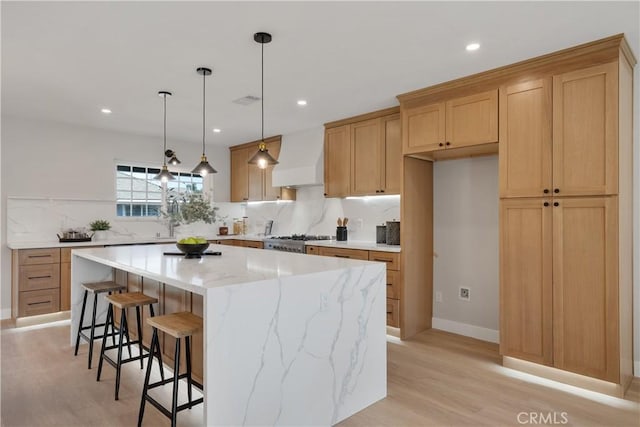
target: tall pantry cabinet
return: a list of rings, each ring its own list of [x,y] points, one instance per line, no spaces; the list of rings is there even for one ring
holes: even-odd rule
[[[631,323],[632,262],[631,258],[632,110],[632,66],[636,61],[623,53],[625,44],[622,38],[619,54],[609,62],[571,69],[523,82],[503,85],[500,89],[500,192],[501,350],[507,365],[514,362],[509,357],[545,365],[608,382],[599,384],[600,390],[622,395],[632,376]],[[571,381],[580,385],[580,378],[576,376]]]

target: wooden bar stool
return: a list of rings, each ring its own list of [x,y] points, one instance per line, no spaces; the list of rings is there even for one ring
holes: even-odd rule
[[[97,375],[97,381],[100,381],[103,362],[105,360],[116,369],[115,400],[118,400],[121,369],[122,364],[137,360],[140,360],[140,368],[143,369],[143,359],[150,356],[143,352],[141,319],[140,308],[146,305],[149,305],[150,314],[153,319],[154,313],[153,304],[158,302],[157,298],[150,297],[142,293],[122,293],[109,295],[104,298],[110,303],[107,313],[107,318],[105,323],[115,329],[114,314],[114,306],[121,310],[121,314],[118,343],[110,346],[106,346],[106,335],[103,336],[100,358]],[[137,332],[137,338],[134,342],[129,340],[129,333],[126,313],[127,308],[136,308]],[[122,359],[122,349],[125,335],[127,339],[129,358]],[[132,356],[131,351],[131,344],[138,344],[139,348],[139,356]],[[117,360],[114,360],[106,354],[106,351],[117,348]],[[160,367],[161,376],[164,380],[164,373],[162,363]]]
[[[116,291],[121,293],[125,286],[117,284],[113,281],[104,281],[106,282],[83,283],[84,294],[81,313],[76,340],[74,356],[77,356],[81,337],[88,342],[89,346],[88,359],[88,369],[91,369],[94,340],[102,338],[104,334],[108,333],[107,323],[96,324],[96,313],[99,294],[108,292],[109,295]],[[92,316],[90,326],[83,326],[87,299],[89,291],[94,294]],[[104,327],[103,335],[95,336],[95,327]],[[115,331],[112,329],[108,335],[112,337],[112,342],[115,343]],[[85,330],[91,330],[88,337],[84,332]]]
[[[203,319],[189,312],[180,312],[147,319],[148,324],[153,327],[153,334],[150,351],[151,356],[148,363],[139,414],[138,427],[141,427],[146,401],[148,401],[165,415],[171,419],[171,427],[176,426],[178,412],[203,402],[203,397],[192,401],[191,354],[191,335],[203,329]],[[158,355],[160,365],[163,365],[160,357],[161,351],[158,336],[158,329],[176,338],[173,378],[165,379],[149,384],[152,366],[153,355]],[[172,408],[168,410],[148,394],[149,389],[173,382]],[[181,378],[187,378],[187,385],[188,403],[178,406],[178,383]],[[185,338],[186,364],[186,373],[179,375],[180,359],[180,348],[181,338]]]

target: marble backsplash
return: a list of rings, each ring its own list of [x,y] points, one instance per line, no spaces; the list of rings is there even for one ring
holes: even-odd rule
[[[375,226],[400,217],[400,196],[378,196],[354,199],[324,198],[322,186],[299,188],[296,202],[244,203],[215,202],[221,219],[215,224],[193,224],[175,229],[177,235],[194,233],[212,238],[217,234],[217,227],[226,224],[231,228],[234,218],[248,217],[248,234],[263,234],[266,221],[273,220],[272,235],[306,234],[335,235],[337,217],[346,217],[350,219],[348,226],[350,240],[375,241]],[[168,236],[168,225],[166,220],[157,218],[132,219],[116,217],[114,200],[51,199],[39,198],[9,197],[7,201],[7,242],[44,242],[57,240],[56,234],[65,229],[87,227],[94,219],[107,219],[112,226],[108,237],[115,239],[131,239],[154,236],[158,233],[163,236]]]

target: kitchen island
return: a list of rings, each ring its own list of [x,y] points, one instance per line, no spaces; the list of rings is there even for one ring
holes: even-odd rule
[[[176,249],[174,245],[147,245],[74,250],[72,258],[72,313],[71,342],[75,340],[82,301],[81,283],[117,279],[124,272],[161,285],[168,290],[189,293],[200,300],[204,326],[202,345],[205,425],[333,425],[386,396],[385,265],[381,263],[295,254],[238,247],[211,245],[210,250],[223,252],[221,256],[204,256],[200,260],[162,254]],[[168,314],[174,310],[160,298],[160,314]],[[99,307],[99,314],[104,317],[105,307]]]

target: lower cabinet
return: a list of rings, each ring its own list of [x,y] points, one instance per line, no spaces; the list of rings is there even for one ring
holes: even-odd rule
[[[386,288],[387,304],[387,325],[398,328],[400,327],[401,275],[400,266],[399,253],[382,251],[374,251],[317,246],[310,245],[306,247],[306,254],[365,260],[381,262],[385,262],[387,266],[387,284]]]
[[[60,310],[60,248],[47,248],[45,249],[24,249],[12,251],[12,317],[22,317],[56,312]]]

